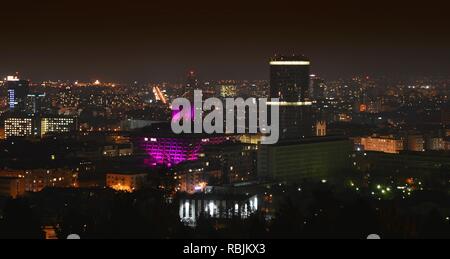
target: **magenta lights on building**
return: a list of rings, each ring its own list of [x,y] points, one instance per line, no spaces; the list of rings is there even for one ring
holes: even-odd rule
[[[143,138],[141,145],[143,149],[150,156],[146,161],[146,163],[151,166],[155,166],[164,165],[168,167],[171,167],[187,161],[195,161],[199,159],[203,146],[208,145],[219,145],[231,139],[225,136],[204,138],[190,137],[181,136],[179,137],[172,137],[150,138],[149,137]]]

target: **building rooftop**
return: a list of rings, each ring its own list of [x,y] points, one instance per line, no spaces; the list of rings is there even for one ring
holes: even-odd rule
[[[183,193],[179,195],[181,196],[179,197],[186,199],[209,200],[238,200],[242,201],[248,199],[254,195],[237,194],[231,193],[195,193],[193,194]]]
[[[301,140],[295,141],[281,141],[273,146],[288,146],[295,145],[308,144],[323,143],[341,141],[348,141],[349,139],[350,138],[339,136],[332,136],[328,137],[314,137],[306,138]]]
[[[164,122],[162,123],[156,123],[150,126],[144,128],[138,132],[137,132],[132,135],[137,136],[149,136],[162,138],[193,139],[198,139],[218,137],[232,137],[232,135],[222,134],[208,134],[204,133],[198,134],[190,133],[175,134],[172,130],[170,122]]]
[[[270,60],[273,61],[305,61],[309,62],[310,60],[310,59],[303,55],[300,55],[295,54],[291,55],[276,55]]]

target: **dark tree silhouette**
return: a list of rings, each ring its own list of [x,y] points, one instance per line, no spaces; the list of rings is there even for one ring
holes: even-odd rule
[[[12,199],[8,200],[5,206],[4,211],[4,218],[0,224],[0,238],[17,239],[43,239],[44,235],[40,224],[39,219],[34,213],[30,206],[29,202],[25,199]]]

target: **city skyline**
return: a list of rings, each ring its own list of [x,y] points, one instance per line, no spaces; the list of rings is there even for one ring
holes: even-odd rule
[[[450,47],[450,18],[446,4],[431,0],[417,5],[404,0],[368,2],[349,0],[317,3],[291,0],[221,1],[192,0],[180,2],[131,0],[119,3],[103,0],[56,1],[50,0],[28,3],[18,1],[3,3],[0,22],[3,39],[0,43],[0,239],[153,239],[170,240],[170,250],[156,244],[156,252],[181,254],[242,255],[249,253],[274,254],[286,249],[285,239],[393,239],[450,238]]]
[[[270,60],[276,55],[273,55],[264,62],[265,66],[266,75],[259,78],[233,76],[235,77],[227,77],[224,72],[222,77],[218,73],[216,77],[204,73],[204,71],[192,68],[176,71],[170,76],[162,78],[153,77],[149,75],[140,77],[126,77],[118,78],[112,75],[89,76],[94,74],[98,75],[102,73],[79,74],[70,78],[56,75],[40,76],[28,71],[0,71],[0,81],[7,81],[8,77],[16,76],[22,80],[26,80],[33,84],[47,82],[61,82],[77,84],[77,83],[88,84],[95,86],[100,86],[104,84],[110,85],[115,83],[123,85],[136,83],[141,84],[163,83],[184,84],[190,73],[195,72],[200,83],[227,81],[270,81]],[[446,80],[450,77],[445,73],[434,74],[432,73],[426,74],[415,73],[403,74],[399,73],[383,74],[378,74],[372,71],[357,71],[344,73],[334,76],[318,71],[314,69],[314,63],[312,60],[311,65],[311,77],[318,77],[329,81],[346,80],[352,80],[358,78],[366,78],[382,80],[411,82],[417,80],[427,79],[432,80]],[[296,52],[293,56],[297,55]],[[283,54],[282,56],[288,56]]]
[[[237,79],[267,79],[267,60],[275,53],[283,54],[296,53],[304,54],[314,60],[312,67],[315,72],[329,78],[353,74],[394,75],[445,75],[450,62],[449,37],[450,20],[445,11],[445,4],[432,1],[423,6],[403,1],[392,3],[382,1],[370,6],[351,0],[338,3],[328,3],[323,6],[311,3],[299,3],[287,0],[279,2],[266,1],[258,4],[232,1],[215,5],[201,0],[179,3],[175,7],[162,1],[147,3],[135,1],[126,4],[111,4],[102,0],[91,3],[81,1],[68,5],[51,0],[36,3],[5,3],[5,11],[0,17],[0,29],[5,32],[6,39],[0,43],[3,53],[0,63],[0,70],[10,74],[17,71],[24,71],[25,77],[40,80],[52,79],[85,80],[95,78],[117,81],[159,81],[180,78],[180,71],[199,70],[206,79],[232,78]]]

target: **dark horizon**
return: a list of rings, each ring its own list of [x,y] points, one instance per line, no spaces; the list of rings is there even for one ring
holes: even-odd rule
[[[188,70],[195,69],[203,79],[269,79],[269,59],[275,54],[303,54],[312,60],[312,72],[327,78],[345,77],[357,74],[404,76],[448,76],[450,65],[450,17],[446,14],[447,4],[432,0],[425,6],[401,0],[394,3],[383,1],[371,4],[350,0],[339,3],[318,4],[289,1],[264,1],[256,3],[233,1],[212,4],[202,0],[178,3],[159,1],[146,2],[131,0],[121,5],[101,0],[92,3],[83,0],[76,3],[68,3],[51,0],[29,3],[22,1],[4,3],[4,10],[0,16],[0,28],[6,37],[0,43],[0,72],[2,76],[18,71],[25,77],[34,81],[62,79],[66,80],[141,81],[179,81]]]

